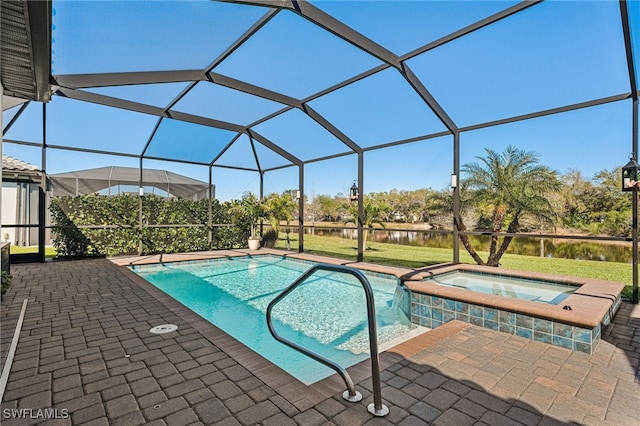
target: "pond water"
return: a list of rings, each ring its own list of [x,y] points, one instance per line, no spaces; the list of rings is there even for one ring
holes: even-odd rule
[[[543,239],[543,257],[602,261],[628,263],[632,263],[632,248],[630,243],[626,244],[597,242],[564,241],[560,240]],[[453,248],[453,235],[434,234],[420,231],[378,230],[369,235],[369,241],[424,247]],[[531,256],[541,256],[541,239],[530,237],[517,237],[512,240],[506,253]],[[357,231],[353,229],[325,228],[307,228],[304,233],[322,236],[331,236],[357,240]],[[474,248],[480,251],[489,251],[490,236],[469,236]],[[296,233],[298,228],[294,228],[291,233]]]

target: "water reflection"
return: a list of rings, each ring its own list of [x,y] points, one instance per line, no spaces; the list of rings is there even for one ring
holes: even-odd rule
[[[540,238],[524,237],[516,237],[512,241],[506,253],[531,256],[546,256],[544,257],[631,263],[632,261],[632,248],[630,244],[620,244],[600,242],[589,242],[543,239],[542,244]],[[451,249],[453,245],[453,235],[433,234],[419,231],[377,230],[369,235],[369,240],[379,242],[422,247],[445,248]],[[353,229],[307,228],[304,233],[322,236],[331,236],[357,240],[357,230]],[[469,236],[470,240],[475,248],[480,251],[488,251],[490,244],[490,236]],[[297,227],[291,231],[297,233]]]

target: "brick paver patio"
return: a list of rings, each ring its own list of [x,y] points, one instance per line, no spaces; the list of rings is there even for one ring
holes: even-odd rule
[[[12,265],[13,285],[2,302],[1,356],[4,362],[24,298],[29,300],[20,338],[1,407],[3,425],[50,424],[182,425],[197,424],[238,425],[362,425],[484,424],[489,425],[549,425],[553,424],[640,425],[640,306],[624,303],[607,331],[595,354],[591,356],[457,322],[450,323],[382,355],[383,398],[391,413],[385,418],[374,418],[365,408],[371,401],[371,381],[365,373],[368,363],[350,370],[364,399],[355,405],[342,400],[340,383],[332,378],[307,388],[178,304],[156,294],[106,259]],[[150,327],[168,323],[177,324],[179,330],[163,335],[150,334]],[[63,418],[46,420],[41,417],[53,413]]]

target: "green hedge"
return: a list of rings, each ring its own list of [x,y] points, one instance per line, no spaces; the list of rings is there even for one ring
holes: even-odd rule
[[[0,296],[0,300],[8,290],[10,288],[12,280],[12,276],[7,272],[5,271],[1,271],[1,275]]]
[[[50,208],[55,237],[53,243],[60,256],[67,257],[80,257],[96,255],[106,255],[110,256],[139,254],[139,240],[142,239],[142,254],[185,252],[244,247],[251,229],[247,220],[230,216],[229,210],[236,202],[220,204],[217,200],[212,200],[212,243],[208,241],[208,217],[209,205],[208,200],[195,201],[178,199],[168,199],[152,195],[142,196],[142,231],[139,226],[139,196],[124,194],[115,196],[94,195],[73,197],[69,196],[52,199]],[[100,229],[88,229],[83,226],[105,227]],[[150,227],[154,225],[170,225],[171,227]],[[180,227],[174,225],[196,225],[189,227]]]

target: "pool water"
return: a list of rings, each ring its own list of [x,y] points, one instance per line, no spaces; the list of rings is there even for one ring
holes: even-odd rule
[[[463,271],[455,271],[457,272],[446,273],[429,278],[425,280],[437,284],[451,287],[460,288],[471,291],[513,298],[523,300],[527,300],[557,305],[564,300],[579,287],[567,284],[498,275],[483,274]]]
[[[269,332],[266,323],[266,310],[269,302],[310,267],[312,263],[295,261],[275,256],[258,256],[228,259],[135,266],[131,269],[152,284],[306,384],[313,383],[335,372],[275,340]],[[367,358],[369,349],[365,295],[360,282],[353,276],[332,272],[318,271],[277,305],[272,312],[275,327],[279,334],[336,362],[346,368]],[[379,344],[381,348],[415,331],[419,327],[411,323],[407,315],[410,309],[408,291],[399,286],[397,279],[366,274],[374,291]]]

